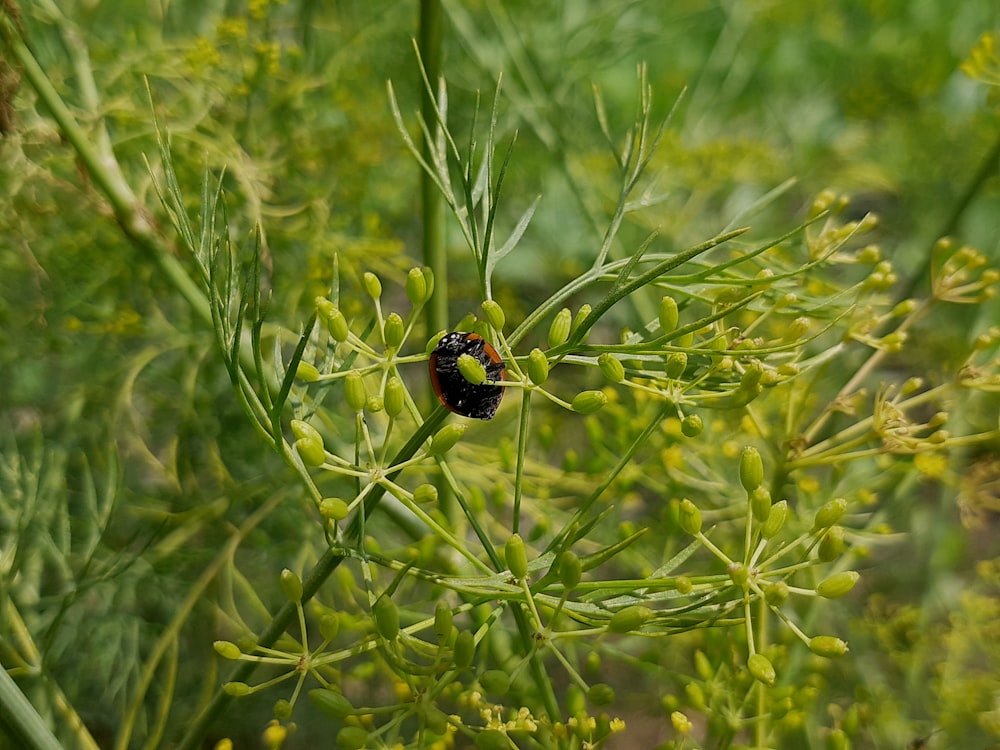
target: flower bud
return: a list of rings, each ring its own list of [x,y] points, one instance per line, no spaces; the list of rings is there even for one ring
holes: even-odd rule
[[[779,607],[788,599],[790,592],[788,585],[783,581],[776,581],[764,587],[765,600],[772,606]]]
[[[319,511],[321,516],[326,519],[336,521],[340,521],[347,517],[349,510],[349,505],[344,500],[334,497],[328,497],[321,499],[319,505]]]
[[[762,485],[764,474],[762,459],[759,452],[755,447],[748,446],[743,449],[741,456],[739,470],[740,481],[747,493],[751,493]]]
[[[304,420],[292,419],[290,425],[292,432],[295,438],[300,439],[309,439],[318,442],[322,445],[323,441],[322,435],[310,424]]]
[[[340,619],[334,612],[329,612],[320,616],[319,623],[319,628],[321,636],[327,641],[331,641],[336,637],[339,632],[340,623]]]
[[[763,486],[759,486],[750,493],[749,499],[751,511],[754,518],[759,523],[766,523],[770,515],[772,504],[772,499],[769,490]]]
[[[674,729],[677,734],[684,736],[688,735],[691,731],[693,727],[692,723],[685,714],[679,711],[673,711],[670,716],[671,722]]]
[[[414,490],[413,497],[414,502],[418,504],[423,504],[436,502],[438,497],[438,490],[433,484],[425,483],[420,485]]]
[[[505,324],[505,314],[501,306],[494,300],[485,300],[481,306],[486,320],[493,329],[498,333],[502,331]]]
[[[413,306],[417,306],[421,305],[427,301],[429,297],[427,279],[422,268],[417,267],[409,269],[405,285],[405,290],[407,297]]]
[[[580,582],[582,575],[582,565],[578,556],[571,550],[566,550],[559,556],[558,563],[558,571],[560,580],[567,594],[575,588]]]
[[[598,358],[598,364],[603,375],[612,383],[620,383],[624,379],[625,373],[624,367],[621,361],[609,352],[604,352]]]
[[[286,567],[281,571],[280,578],[280,583],[283,593],[288,600],[292,602],[297,602],[301,601],[303,593],[303,589],[301,580],[298,575]]]
[[[400,628],[398,608],[389,595],[383,594],[378,597],[372,606],[372,611],[377,632],[386,640],[391,641],[398,636]]]
[[[459,371],[466,380],[475,385],[482,385],[487,379],[487,374],[483,365],[477,358],[470,354],[463,353],[458,356],[457,363]]]
[[[603,683],[596,683],[589,688],[587,692],[587,699],[593,706],[604,706],[613,703],[615,698],[615,691],[610,685]]]
[[[348,405],[353,411],[358,412],[363,410],[367,400],[366,392],[363,377],[358,371],[355,370],[348,373],[345,377],[344,394],[345,400]]]
[[[702,522],[700,511],[693,502],[686,498],[680,501],[679,514],[679,524],[686,533],[693,535],[700,533]]]
[[[224,692],[233,697],[240,697],[248,695],[251,693],[251,687],[245,683],[236,681],[238,682],[228,682],[222,685]]]
[[[696,437],[702,433],[704,427],[702,418],[697,414],[692,414],[684,417],[681,423],[681,431],[684,436],[691,438]]]
[[[815,515],[813,528],[816,530],[825,529],[839,522],[846,512],[847,506],[847,501],[843,498],[837,498],[829,501],[820,508]]]
[[[700,683],[692,681],[686,684],[684,688],[685,695],[690,705],[697,709],[702,710],[706,707],[704,691]]]
[[[600,410],[607,404],[607,396],[602,391],[594,390],[580,392],[573,400],[571,406],[574,411],[581,414],[590,414]]]
[[[528,567],[525,544],[520,535],[515,533],[507,541],[505,547],[505,557],[508,568],[516,579],[521,580],[527,575]]]
[[[693,589],[693,584],[688,576],[677,576],[675,579],[675,584],[677,592],[684,595],[689,594]]]
[[[800,339],[809,331],[811,324],[809,318],[804,316],[796,318],[790,322],[783,334],[782,339],[785,341],[796,341]]]
[[[592,306],[589,304],[582,304],[575,316],[574,316],[571,327],[571,334],[576,332],[576,331],[583,322],[592,312]]]
[[[658,319],[661,330],[663,334],[670,334],[676,327],[679,320],[679,312],[676,300],[670,296],[664,296],[661,301],[658,313]]]
[[[844,655],[849,649],[847,643],[837,637],[820,635],[811,638],[808,645],[811,651],[819,656],[830,657],[835,657]]]
[[[549,363],[544,353],[538,348],[533,348],[529,354],[526,370],[531,381],[537,385],[544,383],[548,377],[549,371]]]
[[[493,695],[504,695],[509,691],[510,685],[510,677],[505,671],[497,669],[487,670],[479,677],[479,682],[486,693]]]
[[[768,686],[772,686],[775,682],[776,676],[775,670],[771,663],[766,657],[759,653],[755,653],[749,657],[747,664],[748,669],[753,677],[762,683]]]
[[[614,633],[627,633],[638,629],[643,626],[646,622],[652,618],[654,614],[652,610],[642,605],[631,605],[620,610],[611,617],[608,624],[608,631]]]
[[[265,730],[265,736],[272,736],[272,739],[265,739],[265,745],[268,747],[280,748],[286,739],[288,728],[277,724],[273,724]],[[291,703],[285,699],[279,699],[274,704],[273,711],[275,718],[281,721],[286,720],[291,717],[293,708]]]
[[[783,500],[772,505],[767,518],[761,530],[762,535],[764,539],[770,539],[777,535],[783,527],[788,515],[788,506],[787,501]]]
[[[825,750],[851,750],[851,742],[845,731],[839,727],[835,727],[828,732],[824,745]],[[915,746],[912,743],[910,747]],[[915,739],[914,743],[918,742]],[[923,745],[922,741],[920,744]]]
[[[439,643],[444,642],[450,637],[453,627],[453,612],[446,602],[439,600],[436,605],[434,619],[434,631]]]
[[[459,632],[456,638],[454,648],[454,666],[458,669],[463,669],[468,668],[471,664],[475,654],[475,641],[472,631],[464,630]]]
[[[315,382],[319,379],[320,375],[319,370],[311,363],[299,360],[296,370],[296,377],[304,382],[310,383]]]
[[[374,273],[368,272],[363,273],[363,281],[366,291],[374,300],[378,300],[382,294],[382,286],[378,277]]]
[[[392,418],[397,417],[403,410],[405,403],[405,390],[401,380],[397,376],[392,376],[386,383],[383,402],[386,413]]]
[[[318,688],[309,691],[309,697],[312,703],[323,713],[334,718],[341,719],[353,713],[355,709],[348,699],[340,693],[324,688]]]
[[[571,331],[572,319],[571,311],[567,308],[563,308],[557,313],[552,322],[548,334],[548,344],[549,348],[554,348],[559,346],[567,341]]]
[[[827,599],[838,598],[845,595],[851,591],[860,577],[859,573],[855,571],[844,571],[834,574],[825,579],[817,586],[816,591],[818,595]]]
[[[686,352],[671,352],[667,357],[665,361],[665,373],[668,379],[678,379],[683,375],[686,369],[688,360]]]
[[[432,455],[440,455],[445,453],[453,447],[462,437],[466,429],[466,424],[462,423],[453,423],[446,426],[439,430],[432,439],[428,452]]]
[[[342,750],[363,750],[368,747],[368,732],[363,728],[359,726],[345,726],[339,730],[335,741],[336,746]]]
[[[293,447],[298,454],[302,461],[307,466],[320,466],[324,464],[326,459],[325,450],[322,441],[317,441],[311,438],[300,438],[294,442]]]
[[[403,340],[405,332],[404,324],[401,317],[398,313],[392,312],[386,317],[383,327],[383,339],[387,348],[397,349],[401,344]]]
[[[834,525],[827,532],[823,537],[818,546],[818,558],[824,562],[830,562],[836,559],[842,553],[844,546],[844,530],[842,526]]]
[[[740,562],[733,562],[728,566],[727,571],[732,582],[738,586],[745,586],[749,577],[749,572],[746,566]]]
[[[242,654],[242,653],[237,645],[229,641],[222,640],[218,640],[213,643],[213,647],[216,652],[225,659],[232,660],[238,659]]]

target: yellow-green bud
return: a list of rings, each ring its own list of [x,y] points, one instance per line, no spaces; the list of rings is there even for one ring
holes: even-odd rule
[[[776,677],[776,673],[771,663],[766,657],[759,653],[755,653],[749,657],[747,664],[748,669],[753,677],[765,685],[770,686],[774,684]]]
[[[817,550],[819,559],[824,562],[830,562],[836,559],[842,553],[844,546],[844,528],[838,525],[835,525],[829,528],[820,543]]]
[[[383,594],[378,597],[372,606],[372,611],[378,633],[385,639],[391,641],[398,637],[400,626],[398,608],[388,595]]]
[[[420,485],[414,490],[413,497],[414,502],[418,504],[424,504],[438,501],[438,490],[433,484],[425,483]]]
[[[300,380],[309,383],[315,382],[319,379],[320,375],[318,368],[311,363],[299,360],[296,370],[296,377]]]
[[[391,312],[384,321],[383,332],[384,341],[387,347],[394,349],[398,348],[403,341],[405,330],[403,321],[399,313]]]
[[[314,298],[314,302],[318,315],[325,320],[328,320],[333,311],[337,309],[335,304],[330,300],[324,297],[318,296]]]
[[[699,683],[693,681],[686,684],[684,688],[684,692],[689,703],[695,708],[700,710],[706,707],[704,691]]]
[[[242,697],[250,694],[251,690],[250,686],[243,682],[237,682],[228,682],[223,685],[224,692],[233,697]]]
[[[728,566],[727,571],[733,583],[739,586],[743,586],[747,583],[749,576],[749,571],[743,563],[737,562],[733,562]]]
[[[689,594],[693,589],[693,582],[686,576],[677,576],[675,579],[676,590],[681,594]]]
[[[459,632],[456,638],[454,648],[454,664],[456,668],[461,669],[467,668],[471,665],[475,652],[475,642],[473,632],[466,630]]]
[[[527,575],[528,567],[525,544],[520,535],[515,533],[507,541],[505,547],[505,557],[508,568],[517,580],[521,580]]]
[[[280,721],[284,721],[291,717],[293,708],[291,703],[285,699],[278,699],[275,703],[273,709],[273,713],[276,719]],[[282,726],[275,724],[271,724],[264,732],[269,732],[275,730],[280,730],[280,738],[270,745],[266,739],[264,744],[269,747],[281,748],[288,731],[287,727]]]
[[[504,695],[509,691],[510,685],[510,676],[502,670],[496,669],[485,671],[479,678],[479,682],[487,694],[498,695]]]
[[[686,370],[688,358],[686,353],[682,352],[671,352],[667,357],[665,361],[665,374],[670,379],[676,379],[681,377]]]
[[[592,306],[589,304],[582,304],[575,316],[574,316],[571,327],[571,333],[575,333],[584,320],[592,313]]]
[[[232,660],[238,659],[242,654],[242,653],[237,645],[229,641],[222,640],[218,640],[213,643],[213,647],[216,652],[225,659]]]
[[[505,323],[505,314],[501,306],[494,300],[484,300],[481,306],[486,320],[493,329],[498,333],[503,330]]]
[[[679,319],[679,312],[676,300],[670,296],[664,296],[661,301],[658,313],[658,319],[661,330],[663,334],[671,333],[677,326]]]
[[[466,424],[462,423],[453,423],[446,426],[439,430],[432,439],[430,447],[428,452],[432,455],[440,455],[445,453],[453,447],[462,437],[466,429]]]
[[[322,517],[336,521],[340,521],[347,517],[349,510],[349,505],[344,500],[334,497],[326,497],[321,500],[319,504],[319,511]]]
[[[531,381],[537,385],[544,383],[547,379],[549,374],[549,363],[547,358],[543,352],[538,348],[533,348],[529,354],[526,370]]]
[[[446,602],[439,600],[436,605],[434,619],[434,631],[439,643],[445,641],[450,637],[453,627],[453,612]]]
[[[611,617],[608,624],[608,631],[614,633],[626,633],[634,631],[643,626],[646,622],[652,618],[654,614],[652,610],[642,605],[631,605],[620,610]]]
[[[309,697],[311,701],[319,710],[325,714],[335,718],[342,718],[353,713],[355,709],[348,699],[340,693],[324,688],[318,688],[309,691]]]
[[[593,706],[604,706],[613,703],[615,698],[615,691],[610,685],[603,683],[596,683],[589,688],[587,692],[587,699]]]
[[[351,371],[345,376],[344,393],[345,400],[349,407],[357,413],[363,410],[367,400],[367,396],[362,375],[357,371]]]
[[[309,439],[318,442],[322,445],[323,439],[319,431],[306,421],[293,419],[290,424],[292,432],[295,438],[300,439]]]
[[[762,459],[758,450],[754,447],[750,446],[745,446],[741,455],[739,470],[740,481],[747,493],[751,493],[762,485],[764,474]]]
[[[847,506],[847,501],[843,498],[837,498],[829,501],[820,508],[815,515],[813,528],[817,530],[827,528],[839,522],[846,512]]]
[[[783,500],[772,505],[767,518],[763,526],[761,531],[763,538],[770,539],[777,535],[783,527],[788,515],[788,506],[787,501]]]
[[[684,531],[692,535],[696,535],[700,532],[702,524],[702,520],[700,512],[693,502],[686,498],[680,501],[679,514],[679,524]]]
[[[840,597],[845,595],[851,591],[860,577],[859,573],[855,571],[844,571],[834,574],[825,579],[817,586],[816,591],[820,596],[830,599]]]
[[[298,575],[286,567],[281,571],[280,578],[280,584],[286,599],[292,602],[297,602],[301,600],[303,593],[302,582]]]
[[[832,636],[819,635],[811,638],[808,645],[811,651],[818,655],[826,657],[836,657],[844,655],[849,649],[847,643],[839,638]]]
[[[707,656],[701,649],[695,651],[694,657],[695,671],[702,680],[708,681],[715,675],[715,670]]]
[[[684,736],[688,735],[691,731],[693,727],[692,723],[685,714],[679,711],[673,711],[670,716],[671,722],[674,729],[677,734]]]
[[[414,267],[409,270],[405,285],[405,290],[407,297],[413,306],[418,306],[426,302],[429,297],[427,279],[425,275],[424,270],[418,267]]]
[[[571,550],[566,550],[559,556],[558,565],[559,576],[562,583],[567,594],[575,588],[580,582],[582,575],[582,564],[578,556]]]
[[[487,374],[483,365],[477,358],[469,354],[460,354],[457,360],[457,364],[459,371],[466,380],[475,385],[482,385],[487,379]]]
[[[750,506],[753,517],[760,523],[766,523],[770,515],[772,504],[771,494],[767,488],[762,485],[756,488],[750,493],[749,498]]]
[[[364,409],[370,413],[380,413],[384,408],[384,402],[382,398],[376,394],[372,394],[367,396]]]
[[[571,331],[572,321],[572,316],[571,311],[567,308],[563,308],[557,313],[552,322],[548,334],[548,347],[553,348],[561,345],[567,341]]]
[[[824,745],[826,750],[851,750],[851,742],[845,731],[839,727],[835,727],[828,732]],[[915,746],[912,743],[910,747]]]
[[[405,389],[401,380],[397,376],[392,376],[386,383],[383,401],[386,412],[392,418],[397,417],[403,410],[405,403]]]
[[[382,287],[381,282],[375,274],[370,272],[365,272],[363,275],[363,281],[366,291],[372,298],[376,300],[380,298],[382,294]]]
[[[319,628],[321,636],[328,641],[333,640],[339,632],[340,623],[340,619],[335,613],[329,612],[320,616],[319,623]]]
[[[681,431],[684,436],[691,438],[695,437],[701,434],[704,428],[703,421],[701,417],[697,414],[692,414],[684,417],[681,423]]]
[[[300,438],[294,442],[293,447],[300,457],[303,463],[308,466],[320,466],[325,463],[326,457],[324,446],[322,441],[317,441],[311,438]]]
[[[788,585],[783,581],[776,581],[764,587],[765,600],[772,606],[779,607],[788,599],[790,592]]]
[[[609,352],[604,352],[598,358],[598,363],[602,373],[608,380],[614,383],[620,383],[624,379],[625,373],[624,367],[621,361]]]
[[[794,341],[799,339],[807,333],[811,325],[809,318],[803,316],[795,319],[789,324],[784,333],[782,338],[786,341]]]
[[[357,726],[345,726],[339,730],[335,741],[337,746],[342,750],[363,750],[368,747],[368,733],[364,728]]]
[[[484,729],[478,733],[475,737],[474,743],[477,750],[509,750],[512,744],[506,733],[497,729]]]
[[[573,400],[571,406],[574,411],[581,414],[591,414],[603,408],[607,403],[607,396],[602,391],[594,390],[580,392]]]

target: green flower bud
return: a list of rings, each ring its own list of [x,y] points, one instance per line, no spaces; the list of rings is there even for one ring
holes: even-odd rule
[[[302,420],[292,419],[290,425],[292,432],[295,438],[300,439],[306,438],[318,442],[322,445],[323,441],[322,435],[310,424]]]
[[[322,499],[319,504],[319,512],[323,518],[336,521],[340,521],[347,517],[349,510],[349,505],[344,500],[334,497],[328,497]]]
[[[288,600],[292,602],[297,602],[301,601],[303,593],[303,589],[301,580],[298,575],[286,568],[281,571],[280,578],[280,583],[283,593]]]
[[[427,279],[422,268],[417,267],[409,269],[405,285],[405,290],[407,297],[413,306],[417,306],[421,305],[427,301],[429,297]]]
[[[702,418],[697,414],[692,414],[684,417],[681,423],[681,431],[684,436],[691,438],[696,437],[702,433],[704,427]]]
[[[764,474],[762,459],[758,450],[754,447],[750,446],[745,446],[741,455],[739,470],[740,481],[747,493],[751,493],[756,489],[762,485]]]
[[[479,678],[479,682],[486,693],[493,695],[505,695],[509,690],[511,681],[509,675],[505,672],[498,669],[485,671]]]
[[[688,594],[693,590],[693,585],[690,579],[686,576],[677,576],[675,579],[676,590],[681,594]]]
[[[660,327],[663,334],[669,334],[676,328],[679,320],[679,312],[676,300],[670,296],[664,296],[661,301],[659,308],[658,317]]]
[[[363,750],[368,747],[368,732],[360,726],[345,726],[339,730],[336,739],[336,746],[342,750]]]
[[[365,410],[370,413],[378,413],[384,410],[384,402],[382,398],[375,394],[367,396],[365,404]]]
[[[481,305],[486,320],[493,329],[498,333],[503,330],[505,323],[505,314],[501,306],[494,300],[485,300]]]
[[[620,383],[624,379],[625,373],[624,367],[621,361],[609,352],[604,352],[598,358],[598,363],[602,373],[608,380],[614,383]]]
[[[377,633],[390,642],[398,636],[400,628],[398,608],[390,597],[384,594],[378,597],[372,606],[372,613],[374,617]]]
[[[363,273],[363,281],[366,291],[374,300],[378,300],[382,294],[382,286],[378,277],[374,273],[368,272]]]
[[[834,574],[826,578],[817,586],[816,591],[819,596],[829,599],[838,598],[845,595],[851,591],[860,577],[859,573],[855,571],[844,571]]]
[[[578,413],[583,414],[591,414],[603,408],[607,403],[607,397],[602,391],[594,390],[580,392],[573,400],[571,404],[573,410]]]
[[[750,494],[749,499],[752,515],[760,523],[766,523],[770,515],[772,504],[771,494],[767,488],[761,485],[754,489]]]
[[[505,732],[495,729],[484,729],[478,733],[475,737],[474,743],[477,750],[510,750],[512,743]]]
[[[273,711],[274,717],[280,721],[287,720],[291,716],[293,708],[291,703],[285,699],[279,699],[274,703]],[[284,730],[286,728],[282,727],[280,728]]]
[[[454,648],[454,664],[457,669],[467,669],[471,664],[475,654],[475,641],[472,631],[464,630],[459,632],[456,638]]]
[[[693,502],[686,498],[680,501],[679,514],[679,524],[684,531],[692,535],[696,535],[701,531],[702,521],[700,512]]]
[[[233,697],[242,697],[250,694],[251,690],[250,686],[243,682],[228,682],[223,685],[224,692]]]
[[[439,600],[436,605],[435,609],[434,624],[434,631],[439,643],[445,642],[450,637],[453,627],[453,612],[446,602]]]
[[[811,651],[819,656],[828,657],[836,657],[844,655],[848,650],[848,644],[844,641],[837,637],[820,635],[811,638],[808,645]]]
[[[547,357],[539,348],[535,348],[530,351],[526,369],[527,373],[532,382],[539,386],[547,380],[549,373],[549,363]]]
[[[678,379],[683,375],[686,369],[688,360],[686,352],[671,352],[667,357],[665,361],[665,374],[670,379]]]
[[[582,564],[578,556],[571,550],[566,550],[559,556],[558,565],[558,571],[561,583],[562,583],[567,594],[575,588],[580,582],[582,575]]]
[[[733,583],[739,586],[743,586],[747,583],[749,576],[749,572],[744,564],[739,562],[734,562],[728,566],[727,571]]]
[[[839,522],[846,512],[847,506],[847,501],[843,498],[836,498],[823,505],[816,513],[813,526],[814,530],[825,529]]]
[[[702,710],[706,707],[704,691],[699,683],[695,682],[690,682],[685,685],[684,691],[687,699],[691,706],[697,709]]]
[[[652,618],[654,614],[652,610],[642,605],[631,605],[620,610],[611,617],[608,624],[608,631],[612,633],[626,633],[634,631],[643,626],[646,622]]]
[[[453,423],[446,426],[439,430],[432,439],[428,452],[432,455],[440,455],[445,453],[453,447],[462,437],[466,429],[466,424],[462,423]]]
[[[711,663],[705,653],[699,649],[695,651],[694,657],[695,667],[695,671],[702,680],[709,681],[715,673],[715,669],[712,667]]]
[[[328,612],[320,617],[319,622],[319,628],[321,636],[328,641],[334,640],[339,632],[340,622],[340,618],[332,612]]]
[[[830,562],[836,559],[842,553],[844,546],[844,528],[838,525],[831,526],[818,545],[818,556],[821,561],[826,562]]]
[[[335,306],[327,319],[327,328],[330,335],[337,343],[345,341],[349,335],[349,327],[345,317]]]
[[[457,360],[457,364],[459,371],[467,381],[475,385],[482,385],[487,379],[487,375],[483,365],[475,356],[468,354],[460,354]]]
[[[787,501],[783,500],[772,505],[767,518],[761,530],[763,538],[770,539],[777,535],[783,527],[787,518],[788,512],[788,505]]]
[[[413,497],[414,502],[418,504],[424,504],[436,502],[438,498],[438,490],[433,484],[425,483],[420,485],[414,490]]]
[[[771,663],[766,657],[759,653],[755,653],[749,657],[747,664],[748,669],[753,677],[765,685],[770,686],[774,684],[776,677],[776,673]]]
[[[324,464],[326,459],[325,451],[322,441],[318,442],[310,438],[300,438],[294,442],[293,447],[298,454],[302,461],[307,466],[320,466]]]
[[[557,313],[550,326],[548,334],[548,344],[549,348],[554,348],[559,346],[567,341],[571,331],[572,319],[571,311],[567,308],[563,308]]]
[[[610,685],[603,683],[598,683],[591,686],[587,692],[587,699],[593,706],[605,706],[614,702],[615,698],[615,691]]]
[[[213,643],[213,647],[216,652],[225,659],[232,660],[238,659],[242,654],[242,653],[237,645],[229,641],[222,640],[218,640]]]
[[[525,544],[520,535],[515,533],[507,541],[505,547],[505,557],[508,568],[517,580],[521,580],[527,575],[528,567]]]
[[[401,317],[398,313],[392,312],[386,317],[383,327],[383,338],[387,347],[394,349],[398,348],[401,344],[403,340],[405,332],[404,324]]]
[[[851,750],[851,742],[844,730],[838,727],[830,730],[826,737],[825,744],[825,750]]]
[[[779,607],[788,599],[790,592],[788,585],[783,581],[776,581],[764,587],[765,600],[772,606]]]
[[[809,330],[812,322],[806,317],[799,317],[790,322],[782,337],[786,341],[796,341],[803,337]]]
[[[685,714],[679,711],[673,711],[670,716],[671,722],[674,729],[677,734],[684,736],[688,735],[691,731],[693,727],[692,723]]]
[[[323,320],[328,320],[333,311],[337,309],[336,305],[330,300],[324,297],[318,296],[314,298],[314,302],[317,313]]]
[[[571,333],[575,333],[576,331],[583,322],[592,312],[592,306],[588,304],[582,304],[575,316],[574,316],[571,327]]]
[[[405,389],[401,380],[397,376],[392,376],[386,383],[383,401],[386,412],[392,418],[397,417],[403,410],[405,403]]]
[[[308,383],[316,382],[320,378],[320,373],[316,366],[311,363],[299,360],[296,370],[296,376],[298,379]]]
[[[344,391],[345,401],[352,410],[356,412],[362,411],[365,405],[367,398],[363,377],[358,371],[351,371],[345,377]]]

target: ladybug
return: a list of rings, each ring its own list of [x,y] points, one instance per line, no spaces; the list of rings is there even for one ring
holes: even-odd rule
[[[429,369],[431,384],[441,403],[451,411],[465,417],[489,420],[493,418],[499,406],[504,390],[502,386],[486,383],[477,385],[468,381],[459,370],[457,362],[460,355],[469,354],[483,365],[489,381],[499,381],[505,379],[505,364],[496,349],[478,334],[469,332],[451,332],[442,337],[430,356]]]

